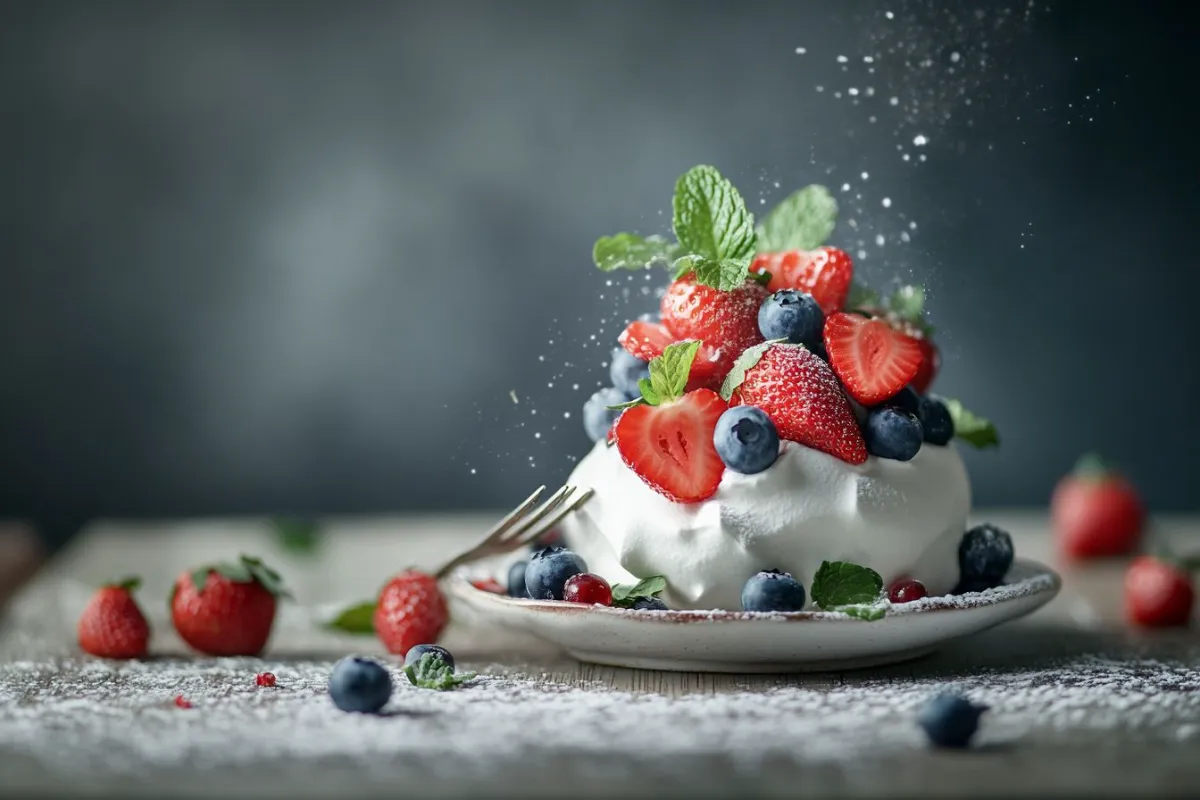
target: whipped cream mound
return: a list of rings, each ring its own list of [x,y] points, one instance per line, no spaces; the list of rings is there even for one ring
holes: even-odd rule
[[[585,559],[590,570],[616,584],[661,574],[669,583],[663,599],[674,609],[741,609],[740,594],[747,579],[762,569],[789,571],[809,589],[821,561],[846,561],[874,568],[887,585],[901,576],[919,579],[933,596],[949,593],[958,581],[957,549],[966,525],[971,501],[968,477],[956,447],[925,444],[910,462],[871,457],[864,465],[854,466],[817,450],[785,440],[777,461],[764,472],[749,476],[726,470],[716,495],[698,504],[675,503],[654,491],[623,462],[616,448],[602,441],[577,465],[568,483],[596,490],[592,499],[562,524],[566,544]]]

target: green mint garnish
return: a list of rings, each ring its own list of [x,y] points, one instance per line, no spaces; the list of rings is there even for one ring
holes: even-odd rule
[[[785,338],[766,341],[746,349],[738,358],[724,380],[719,393],[724,400],[729,401],[736,390],[745,380],[746,373],[758,363],[766,352],[772,345],[786,343]],[[804,347],[801,345],[794,345],[798,347]]]
[[[404,672],[410,682],[420,688],[443,691],[452,689],[475,678],[475,673],[456,675],[452,667],[446,663],[437,652],[428,652],[419,659],[416,664],[409,664],[404,667]]]
[[[833,610],[840,606],[868,604],[873,604],[878,600],[883,589],[882,577],[872,569],[848,562],[832,562],[824,561],[820,566],[813,580],[811,595],[814,603],[823,610]]]
[[[609,409],[623,409],[642,404],[659,405],[675,400],[682,396],[689,378],[691,366],[701,343],[697,339],[668,345],[662,355],[649,362],[649,378],[643,378],[639,382],[641,397]]]
[[[673,228],[679,243],[681,256],[676,262],[676,277],[694,270],[697,282],[724,291],[729,291],[742,285],[748,274],[749,265],[756,250],[756,237],[753,218],[738,190],[712,166],[696,166],[678,179],[673,200]]]
[[[833,196],[824,186],[810,185],[795,192],[784,200],[769,213],[758,228],[758,250],[762,252],[775,252],[799,249],[810,250],[817,248],[825,242],[834,229],[838,208],[837,203]]]
[[[999,439],[996,427],[988,420],[974,414],[965,408],[958,400],[942,398],[951,416],[956,437],[977,448],[985,448],[999,445]]]
[[[858,309],[871,308],[878,305],[880,301],[879,294],[874,290],[864,286],[856,281],[851,283],[851,285],[846,305],[846,309]]]
[[[375,610],[375,601],[368,601],[347,607],[324,626],[328,628],[354,634],[370,634],[374,633],[373,618]]]
[[[320,541],[320,527],[314,522],[302,519],[280,518],[273,518],[271,523],[276,535],[276,539],[284,550],[298,554],[308,555],[315,551]]]
[[[679,246],[660,236],[643,237],[627,233],[622,233],[614,236],[603,237],[596,242],[593,249],[593,258],[598,268],[604,271],[645,269],[658,265],[671,265],[679,256]]]
[[[886,610],[882,606],[858,604],[834,607],[833,611],[844,613],[855,618],[866,621],[876,621],[883,618],[886,614]]]
[[[925,294],[922,286],[905,285],[896,290],[888,300],[888,308],[899,317],[910,322],[921,322],[924,310]]]
[[[641,580],[634,585],[617,584],[612,587],[612,606],[625,608],[630,607],[639,599],[655,597],[666,589],[666,579],[662,576],[653,576]]]

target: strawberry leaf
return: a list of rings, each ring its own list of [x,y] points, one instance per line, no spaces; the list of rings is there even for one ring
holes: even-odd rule
[[[368,601],[345,608],[325,624],[327,628],[355,634],[370,634],[374,633],[373,620],[376,605],[374,601]]]
[[[744,382],[747,372],[757,364],[772,345],[786,342],[786,339],[773,339],[747,348],[738,358],[724,380],[719,393],[722,398],[728,402],[738,387]],[[801,344],[796,347],[803,347]]]
[[[190,576],[193,585],[197,593],[201,593],[205,586],[208,576],[212,569],[206,566],[191,571]]]
[[[987,419],[976,415],[968,410],[957,400],[942,397],[943,401],[950,413],[954,428],[955,436],[973,446],[981,449],[999,445],[999,439],[996,427]]]
[[[612,606],[617,607],[631,607],[637,599],[655,597],[667,588],[664,576],[656,575],[641,580],[637,583],[632,585],[622,584],[617,584],[612,587]]]
[[[752,216],[738,190],[712,166],[696,166],[677,180],[673,202],[673,226],[683,257],[676,261],[676,276],[695,270],[697,282],[724,291],[729,291],[741,285],[747,275],[749,265],[756,248],[756,235]]]
[[[840,606],[868,604],[874,604],[879,598],[883,588],[882,577],[872,569],[848,562],[835,562],[823,561],[813,580],[812,589],[812,599],[817,606],[824,610],[833,610]]]
[[[404,666],[404,672],[410,683],[420,688],[444,691],[452,689],[475,678],[476,673],[469,673],[462,675],[455,675],[452,667],[446,663],[437,652],[427,652],[414,664]]]
[[[641,237],[630,233],[621,233],[616,235],[603,237],[596,241],[593,250],[593,258],[597,267],[605,272],[620,269],[634,270],[653,267],[657,264],[668,265],[678,257],[679,246],[660,236]]]
[[[128,576],[116,581],[104,584],[104,588],[115,588],[124,590],[128,592],[132,592],[138,589],[142,583],[141,578],[137,576]]]
[[[823,244],[834,229],[838,208],[836,200],[826,187],[814,184],[801,189],[786,198],[769,213],[758,228],[758,251],[763,252],[775,252],[791,250],[812,250]]]
[[[317,523],[307,520],[278,517],[271,520],[271,525],[274,530],[278,542],[284,550],[298,554],[310,554],[315,551],[320,541],[320,529]]]

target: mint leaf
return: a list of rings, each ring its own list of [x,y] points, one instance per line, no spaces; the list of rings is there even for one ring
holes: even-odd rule
[[[766,341],[757,345],[747,348],[738,358],[724,380],[719,393],[724,400],[729,401],[736,390],[744,381],[747,372],[756,365],[771,346],[776,344],[785,343],[787,339],[776,339]],[[804,347],[801,345],[794,345],[798,347]]]
[[[452,667],[445,663],[441,656],[435,652],[429,652],[424,655],[414,664],[404,666],[405,675],[412,684],[420,688],[443,691],[452,689],[475,678],[476,673],[469,673],[462,675],[455,675]]]
[[[879,597],[883,588],[882,577],[872,569],[848,562],[833,562],[823,561],[813,580],[812,589],[812,599],[817,606],[825,610],[831,610],[841,606],[874,603]]]
[[[942,398],[950,413],[954,427],[955,436],[980,449],[999,445],[998,432],[993,423],[985,418],[976,415],[964,407],[958,400]]]
[[[597,267],[603,271],[611,271],[619,269],[631,270],[649,268],[658,264],[667,265],[673,262],[679,255],[679,247],[662,236],[641,237],[630,233],[621,233],[614,236],[601,237],[595,244],[593,250],[593,258]]]
[[[697,283],[716,288],[722,291],[730,291],[742,285],[749,275],[748,270],[750,258],[743,259],[726,259],[718,260],[703,259],[693,262],[690,271],[695,271]]]
[[[683,257],[676,262],[677,274],[691,270],[696,272],[698,282],[726,292],[740,286],[746,276],[756,245],[753,217],[737,189],[712,166],[696,166],[677,180],[673,202],[673,227]]]
[[[328,628],[354,634],[370,634],[374,633],[373,620],[375,609],[375,601],[369,601],[347,607],[324,626]]]
[[[275,518],[270,521],[278,542],[284,550],[298,554],[308,555],[315,551],[320,541],[320,527],[314,522],[300,519],[280,518]]]
[[[825,242],[834,229],[838,208],[836,200],[826,187],[819,185],[810,185],[795,192],[784,200],[769,213],[758,228],[758,251],[763,252],[775,252],[799,249],[810,250],[817,248]]]
[[[886,615],[886,611],[883,607],[870,605],[849,605],[836,607],[831,610],[843,613],[855,618],[866,621],[875,621],[881,619]]]
[[[701,344],[699,340],[692,340],[668,345],[661,356],[652,360],[649,364],[650,378],[639,380],[639,386],[646,401],[652,405],[658,405],[681,397],[688,381],[692,363]]]
[[[617,607],[631,607],[639,598],[654,597],[666,589],[666,579],[662,576],[652,576],[641,580],[635,585],[617,584],[612,587],[612,606]]]
[[[851,310],[874,307],[879,304],[879,294],[874,290],[864,286],[856,281],[851,284],[846,305],[846,308]]]
[[[888,300],[888,309],[906,321],[918,323],[922,322],[925,300],[925,294],[922,286],[905,285],[900,287]]]

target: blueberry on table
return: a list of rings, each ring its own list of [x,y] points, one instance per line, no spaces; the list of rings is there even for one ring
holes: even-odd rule
[[[405,656],[404,665],[407,666],[417,664],[424,655],[432,654],[441,659],[442,662],[453,671],[455,667],[455,662],[451,653],[443,647],[433,644],[419,644],[409,649]]]
[[[960,585],[968,590],[980,590],[994,587],[1000,584],[1012,565],[1014,558],[1014,548],[1010,534],[992,524],[984,523],[968,530],[964,535],[959,546]]]
[[[790,342],[811,346],[821,343],[825,318],[820,306],[811,294],[791,289],[785,289],[776,292],[763,301],[758,314],[759,329],[765,339],[785,339]]]
[[[779,453],[779,437],[774,424],[766,413],[754,406],[737,406],[722,413],[715,427],[713,437],[715,449],[726,467],[736,472],[747,474],[753,474],[764,471],[773,464]]]
[[[359,657],[347,657],[335,664],[328,685],[329,694],[336,707],[346,712],[376,713],[386,705],[392,693],[392,682],[389,672],[379,662]]]
[[[528,597],[526,586],[526,572],[528,564],[527,560],[522,559],[512,564],[508,570],[507,581],[507,594],[512,597],[518,597],[523,598]]]
[[[929,700],[918,716],[917,722],[924,731],[932,744],[939,747],[954,748],[966,748],[978,729],[979,718],[983,712],[989,710],[987,706],[974,704],[964,697],[950,693],[942,693]]]
[[[598,390],[585,403],[583,411],[584,427],[589,437],[594,441],[601,441],[606,439],[610,429],[620,412],[608,409],[613,406],[627,402],[629,398],[616,388],[609,387]]]
[[[668,610],[667,605],[659,597],[640,597],[633,602],[631,608],[635,610],[641,610],[664,611]]]
[[[648,363],[638,358],[622,348],[612,350],[612,357],[610,361],[610,377],[615,388],[625,394],[627,400],[640,396],[639,380],[650,377]]]
[[[909,461],[919,452],[923,438],[922,426],[916,416],[896,407],[889,406],[871,411],[868,417],[864,432],[867,449],[870,454],[880,457],[902,461]]]
[[[937,398],[927,396],[920,398],[918,417],[922,426],[925,442],[943,446],[948,444],[953,437],[955,432],[952,418],[946,405]]]
[[[776,571],[762,571],[751,577],[744,586],[741,595],[743,610],[754,612],[786,612],[803,610],[806,599],[806,593],[803,585],[788,573]]]
[[[564,586],[567,580],[575,575],[587,572],[586,562],[578,555],[563,547],[552,547],[537,551],[531,557],[527,566],[525,576],[527,593],[530,598],[548,600],[562,600]]]

